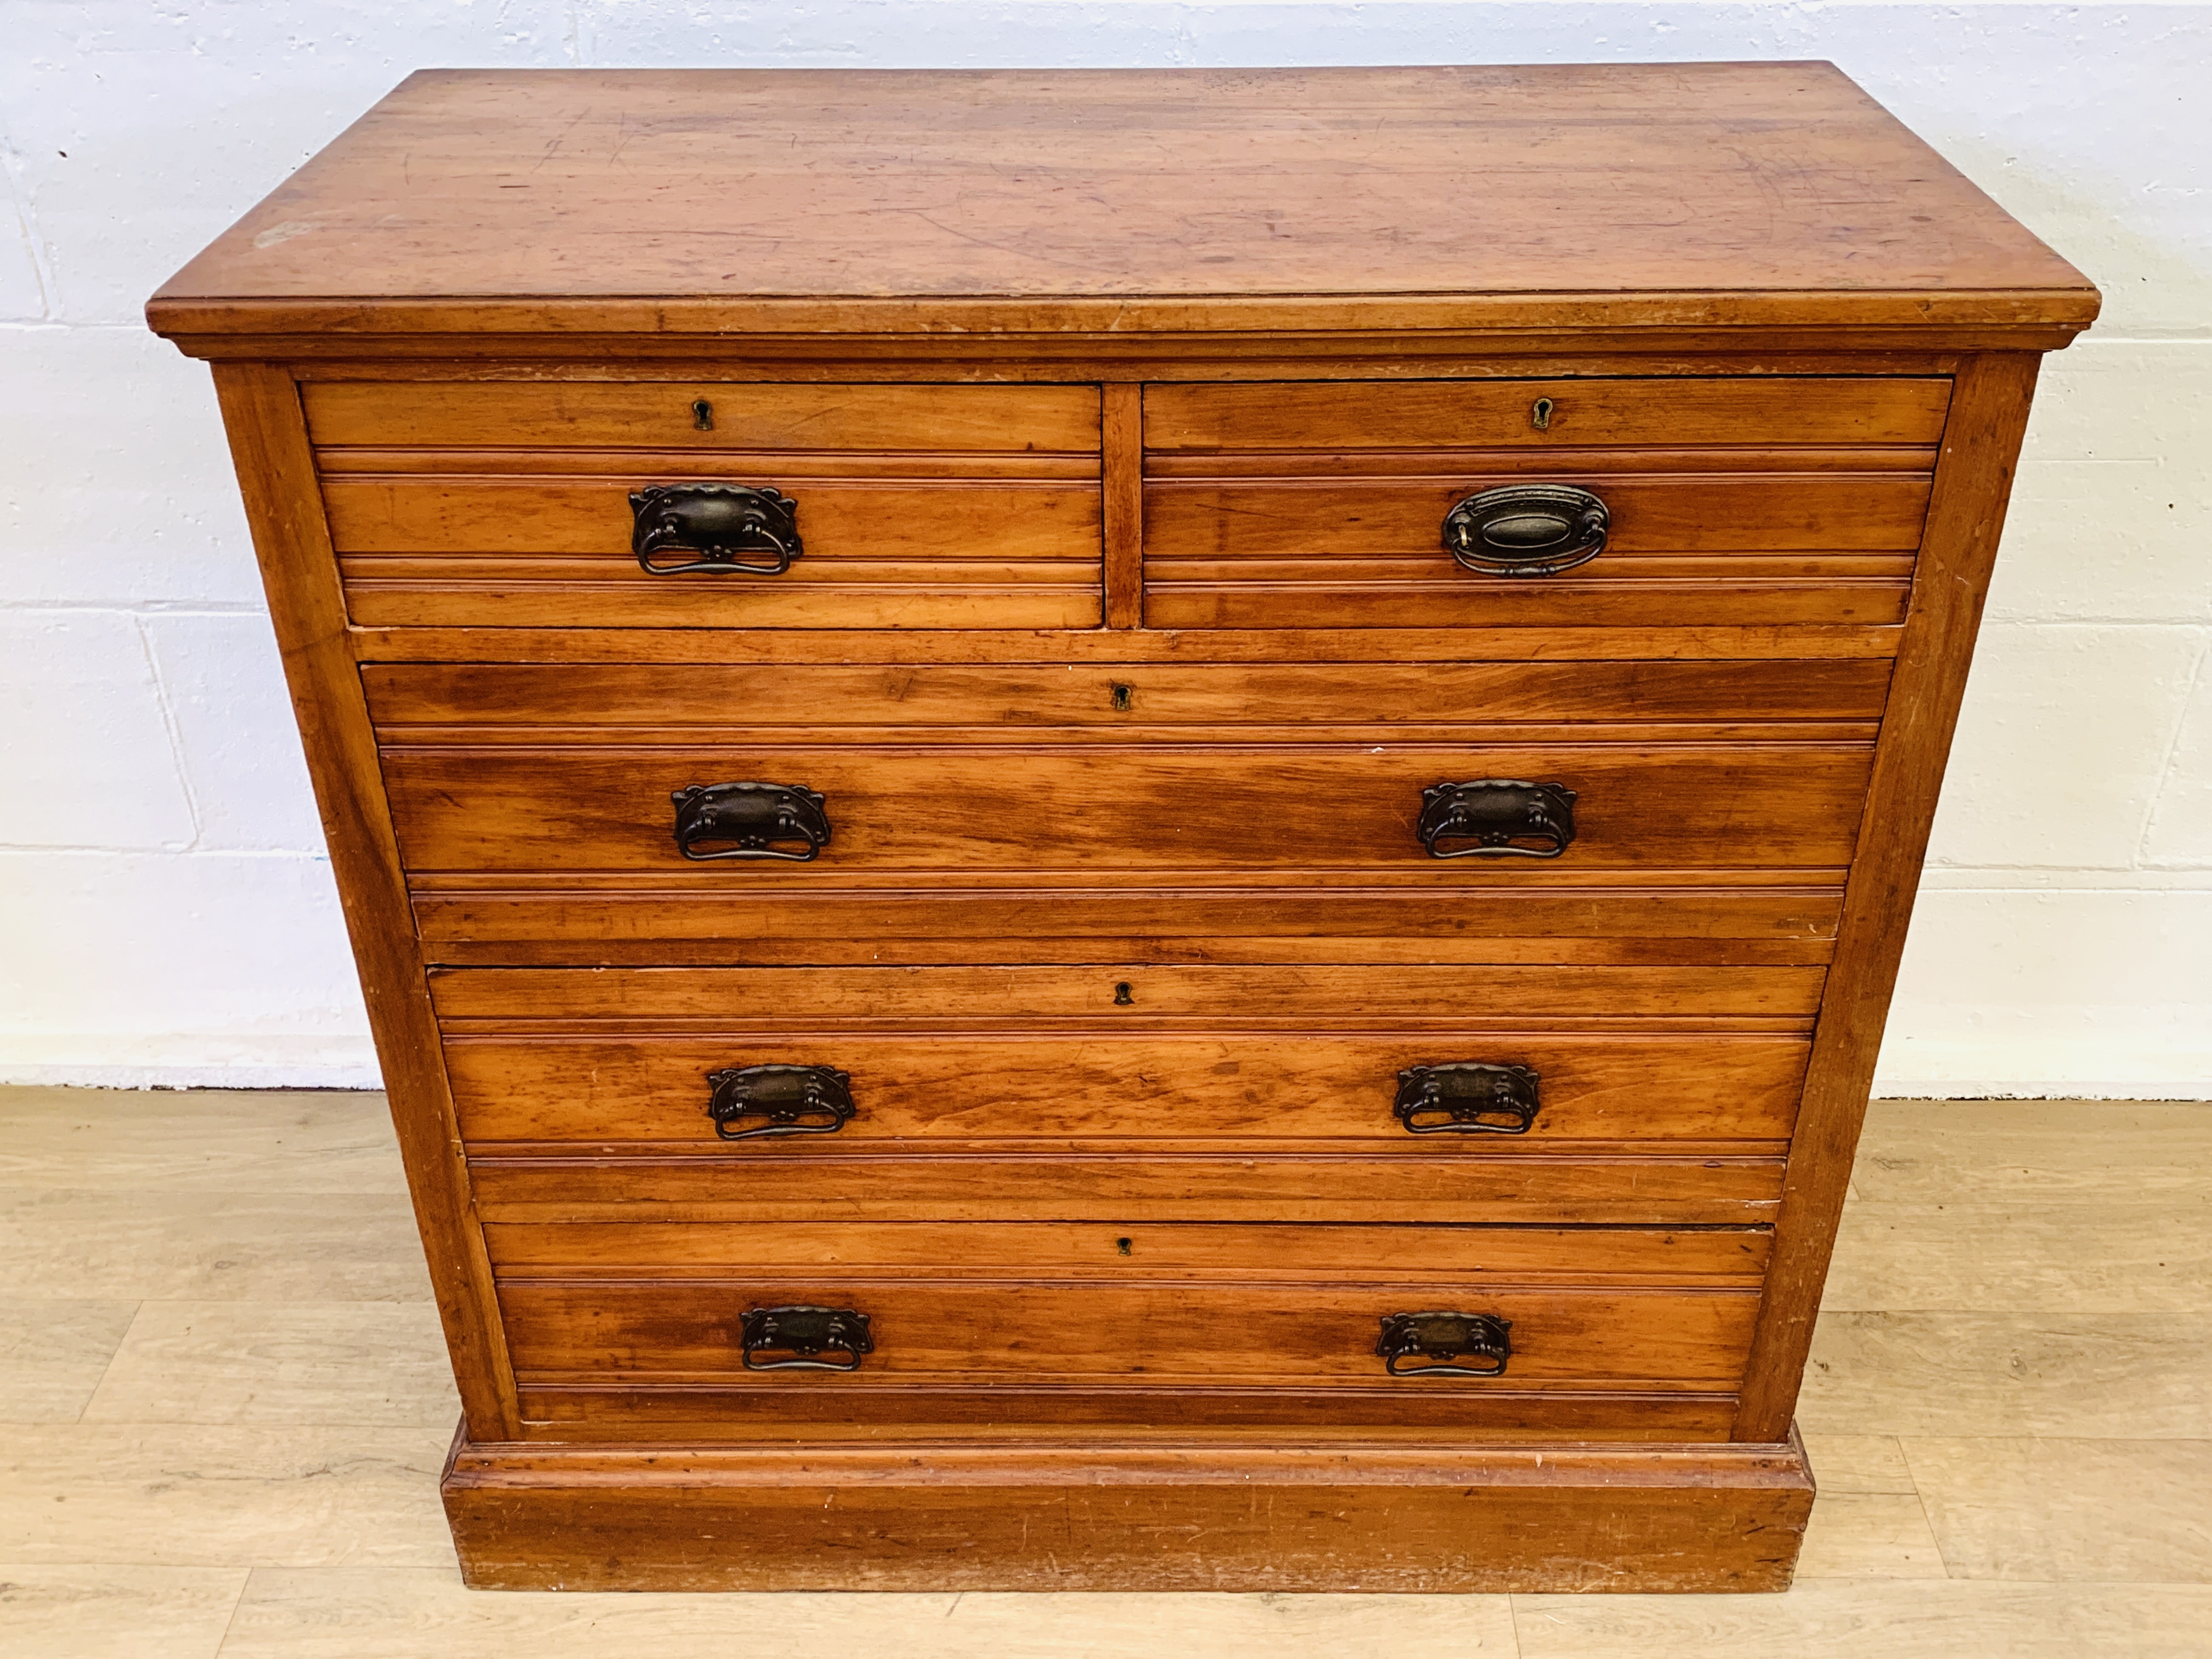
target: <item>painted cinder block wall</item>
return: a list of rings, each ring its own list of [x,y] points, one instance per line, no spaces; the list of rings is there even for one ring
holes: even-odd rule
[[[1824,58],[1834,60],[2103,287],[2105,317],[2089,338],[2048,362],[1882,1065],[1886,1092],[2212,1096],[2212,5],[1215,3],[832,0],[818,4],[710,5],[701,0],[0,0],[0,1080],[248,1085],[371,1084],[374,1064],[205,371],[143,331],[140,306],[161,279],[416,66],[1234,65]]]

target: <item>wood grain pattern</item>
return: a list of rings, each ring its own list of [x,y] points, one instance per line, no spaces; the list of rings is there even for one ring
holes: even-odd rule
[[[2040,361],[2029,354],[1978,358],[1960,376],[1946,433],[1915,598],[1838,943],[1838,966],[1824,996],[1806,1100],[1792,1153],[1784,1219],[1778,1231],[1775,1292],[1761,1319],[1753,1369],[1735,1432],[1743,1439],[1783,1431],[1795,1405],[1932,823]]]
[[[1921,449],[1863,452],[1887,458],[1881,470],[1792,471],[1790,450],[1680,450],[1679,472],[1615,469],[1600,448],[1533,454],[1544,480],[1595,490],[1612,513],[1606,550],[1571,574],[1539,581],[1506,580],[1461,568],[1441,545],[1440,526],[1455,501],[1514,477],[1480,453],[1396,455],[1363,477],[1360,455],[1306,453],[1370,421],[1378,447],[1416,438],[1437,428],[1438,399],[1427,385],[1328,388],[1353,395],[1341,411],[1292,386],[1279,415],[1254,435],[1261,453],[1232,458],[1166,456],[1145,486],[1146,619],[1157,626],[1193,628],[1774,624],[1894,624],[1901,621],[1929,489]],[[1192,405],[1198,436],[1238,442],[1254,387],[1165,388],[1162,397]],[[1668,383],[1597,382],[1592,396],[1662,404]],[[1736,399],[1780,423],[1789,399]],[[1218,392],[1233,400],[1210,428],[1205,398]],[[1275,433],[1294,441],[1300,453],[1268,454],[1263,447]]]
[[[1110,959],[1084,967],[933,967],[930,968],[433,971],[433,1001],[447,1028],[547,1030],[571,1025],[659,1031],[909,1023],[1073,1020],[1139,1031],[1188,1023],[1299,1022],[1303,1025],[1428,1020],[1481,1029],[1512,1020],[1540,1026],[1594,1017],[1705,1019],[1738,1016],[1808,1021],[1819,1002],[1823,972],[1811,968],[1474,968],[1426,964],[1414,971],[1356,965],[1210,967]]]
[[[1885,298],[1938,295],[1969,315],[2087,319],[2094,296],[2082,279],[1826,64],[1279,70],[908,72],[602,71],[588,76],[469,70],[418,73],[170,282],[150,309],[163,327],[205,328],[216,305],[232,329],[270,326],[252,302],[310,297],[355,330],[398,319],[361,300],[447,297],[447,327],[544,329],[551,298],[592,299],[569,325],[651,332],[742,326],[751,296],[866,301],[1011,297],[1285,296],[1261,309],[1271,325],[1304,319],[1296,296],[1479,294],[1520,298],[1519,321],[1557,314],[1557,295],[1587,271],[1611,316],[1638,317],[1638,299],[1670,291],[1707,324],[1757,319],[1721,296],[1764,301],[1784,321],[1931,320]],[[659,179],[655,211],[687,232],[640,245],[635,210],[640,177]],[[1690,201],[1726,234],[1690,238],[1653,201]],[[763,223],[804,228],[798,234],[758,237]],[[748,255],[734,268],[723,252],[736,237]]]
[[[378,627],[465,629],[484,624],[544,629],[560,644],[580,618],[638,629],[875,629],[887,631],[988,628],[1036,629],[1095,628],[1101,614],[1097,566],[1083,567],[1077,581],[1054,586],[1049,580],[995,581],[960,565],[910,565],[872,572],[890,579],[871,581],[806,579],[788,585],[711,576],[696,586],[650,585],[635,565],[606,562],[610,580],[563,580],[538,569],[515,581],[489,576],[478,562],[446,559],[428,580],[364,574],[357,561],[346,560],[348,605],[356,622]],[[1055,572],[1040,566],[1031,574],[1048,578]]]
[[[1163,562],[1147,584],[1146,617],[1163,628],[1194,629],[1309,629],[1537,628],[1595,623],[1648,629],[1767,626],[1785,632],[1797,627],[1890,629],[1903,620],[1909,586],[1901,575],[1858,579],[1731,580],[1724,571],[1708,568],[1700,576],[1639,580],[1616,573],[1602,581],[1557,578],[1537,586],[1466,575],[1432,581],[1312,580],[1319,572],[1261,567],[1239,580],[1183,580],[1177,563]]]
[[[1237,451],[1450,450],[1515,446],[1539,451],[1614,447],[1662,450],[1687,446],[1932,445],[1939,441],[1951,387],[1948,379],[1747,377],[1727,380],[1676,377],[1647,380],[1559,378],[1488,380],[1419,380],[1385,385],[1293,383],[1150,386],[1144,399],[1147,453],[1210,454]],[[1543,428],[1534,426],[1533,406],[1539,398],[1552,404]]]
[[[1153,1449],[1036,1439],[1023,1448],[933,1446],[926,1458],[894,1446],[665,1451],[482,1448],[458,1441],[443,1486],[466,1579],[478,1588],[1072,1589],[1142,1583],[1155,1590],[1756,1590],[1784,1588],[1812,1504],[1812,1482],[1801,1447],[1532,1449],[1308,1435],[1295,1450],[1233,1443]],[[740,1553],[723,1541],[732,1530],[757,1541]]]
[[[1238,1226],[1167,1224],[1126,1228],[1053,1223],[854,1224],[820,1221],[811,1224],[494,1225],[485,1231],[494,1264],[508,1277],[726,1277],[733,1264],[870,1273],[879,1269],[999,1278],[1036,1273],[1083,1279],[1125,1275],[1133,1267],[1197,1279],[1272,1269],[1377,1284],[1413,1283],[1443,1272],[1479,1284],[1609,1283],[1658,1287],[1701,1284],[1757,1289],[1771,1237],[1761,1229],[1690,1230]]]
[[[570,383],[530,380],[454,384],[309,381],[301,392],[312,440],[319,447],[681,449],[708,455],[728,451],[898,451],[1096,454],[1100,442],[1098,394],[1091,386],[808,386],[720,380]],[[710,427],[701,428],[692,405],[702,399],[711,404]]]
[[[354,622],[380,626],[871,628],[1086,628],[1101,620],[1102,512],[1095,458],[1024,465],[1029,478],[953,457],[717,455],[710,466],[679,455],[565,452],[324,451],[323,494]],[[709,572],[664,576],[642,570],[629,550],[634,515],[629,492],[645,484],[720,478],[781,488],[797,502],[805,556],[773,577]],[[872,410],[878,426],[927,418],[927,404],[912,398]],[[1096,443],[1097,392],[1081,388],[1093,430]],[[824,436],[840,436],[835,407],[824,412]],[[804,431],[804,409],[789,423]]]
[[[862,1443],[896,1437],[920,1446],[1006,1436],[1007,1425],[1048,1425],[1054,1437],[1127,1438],[1147,1435],[1172,1420],[1185,1443],[1210,1446],[1230,1436],[1264,1435],[1305,1444],[1322,1423],[1334,1434],[1419,1437],[1437,1432],[1434,1407],[1394,1387],[1199,1384],[1181,1378],[1106,1385],[1006,1378],[988,1386],[907,1379],[873,1388],[830,1391],[760,1390],[725,1372],[671,1386],[634,1386],[617,1375],[591,1377],[565,1372],[533,1379],[519,1391],[523,1445],[656,1445],[663,1449],[731,1443]],[[1454,1399],[1451,1424],[1468,1444],[1666,1445],[1682,1449],[1726,1443],[1735,1394],[1690,1384],[1657,1390],[1538,1386],[1499,1386]]]
[[[1760,961],[1825,963],[1831,954],[1842,893],[1835,884],[1778,890],[1676,887],[1435,890],[1370,886],[1249,892],[1188,885],[1129,890],[1070,887],[955,892],[917,889],[717,891],[703,887],[606,889],[432,885],[420,879],[413,903],[428,960],[562,963],[870,962],[892,941],[927,941],[921,954],[890,955],[893,961],[964,959],[1051,962],[1089,953],[1087,940],[1111,941],[1109,954],[1227,951],[1230,959],[1275,959],[1274,953],[1323,940],[1328,957],[1363,947],[1390,949],[1390,960],[1563,962],[1657,960],[1640,941],[1743,944]],[[559,948],[526,956],[525,943]],[[1726,950],[1693,960],[1735,960]]]
[[[381,759],[397,835],[409,868],[426,872],[698,870],[673,842],[672,792],[740,779],[804,786],[823,794],[833,836],[810,878],[848,872],[934,871],[952,884],[986,872],[1185,871],[1217,867],[1419,869],[1443,890],[1493,859],[1433,860],[1415,831],[1425,787],[1449,781],[1489,778],[1558,781],[1576,791],[1574,843],[1556,864],[1561,872],[1626,867],[1840,868],[1855,847],[1870,754],[1863,746],[1794,744],[1652,748],[1351,744],[1193,745],[1162,744],[1027,748],[756,745],[726,749],[386,748]],[[787,865],[725,868],[723,891]]]
[[[684,480],[679,476],[630,473],[604,479],[548,477],[498,478],[326,474],[322,485],[334,544],[340,554],[401,554],[422,559],[485,554],[521,554],[544,563],[548,577],[558,578],[572,562],[620,558],[640,583],[686,586],[705,584],[651,575],[638,568],[629,550],[635,516],[627,497],[630,489]],[[971,478],[894,481],[824,478],[793,486],[806,552],[789,574],[842,560],[931,563],[937,560],[1082,560],[1096,570],[1101,552],[1098,486]]]
[[[1512,1323],[1511,1385],[1694,1383],[1727,1389],[1740,1379],[1757,1301],[1755,1292],[1471,1289],[1441,1279],[1366,1287],[1341,1276],[1293,1284],[1254,1280],[1227,1286],[1176,1280],[1055,1284],[1024,1275],[1017,1282],[778,1272],[735,1263],[721,1281],[505,1279],[499,1293],[518,1376],[618,1371],[640,1386],[702,1380],[739,1370],[737,1322],[745,1306],[805,1305],[855,1308],[870,1314],[877,1350],[848,1376],[789,1370],[747,1373],[748,1386],[814,1394],[878,1387],[901,1380],[1233,1381],[1239,1384],[1388,1386],[1375,1346],[1382,1318],[1415,1306],[1492,1313]],[[1480,1394],[1486,1379],[1437,1376],[1416,1381],[1427,1396]]]
[[[646,630],[588,627],[550,630],[502,625],[463,628],[356,627],[351,636],[356,656],[363,662],[561,664],[1032,665],[1047,657],[1063,665],[1187,662],[1199,644],[1174,629],[1057,633],[1043,641],[1032,635],[971,627],[938,633],[855,629],[826,629],[804,636],[734,628]],[[1902,630],[1898,625],[1762,626],[1316,629],[1207,631],[1202,654],[1216,664],[1405,664],[1724,659],[1875,660],[1893,656]]]
[[[1770,1224],[1780,1192],[1781,1158],[1715,1153],[1669,1157],[1605,1148],[1586,1154],[1437,1157],[1425,1142],[1354,1153],[1330,1142],[1324,1150],[1231,1155],[1128,1146],[1027,1154],[946,1142],[921,1158],[894,1153],[873,1158],[771,1142],[737,1157],[703,1148],[696,1155],[625,1158],[617,1165],[572,1147],[547,1148],[538,1156],[480,1156],[471,1160],[471,1180],[487,1221],[652,1220],[809,1221],[830,1213],[856,1221],[1152,1220],[1328,1223],[1732,1226]]]
[[[1592,490],[1605,501],[1612,518],[1605,551],[1577,573],[1592,581],[1645,556],[1668,553],[1909,552],[1918,544],[1929,488],[1927,476],[1907,471],[1650,474],[1546,471],[1545,480]],[[1455,502],[1469,495],[1515,481],[1512,474],[1471,471],[1439,477],[1403,476],[1147,480],[1145,491],[1146,558],[1154,560],[1357,561],[1390,556],[1429,559],[1440,576],[1460,570],[1440,543],[1443,521]],[[1500,581],[1466,571],[1471,580]]]
[[[1142,387],[1125,381],[1102,387],[1103,441],[1102,477],[1105,571],[1105,627],[1116,629],[1137,629],[1143,620],[1143,445]]]
[[[513,1383],[490,1297],[489,1270],[470,1207],[471,1199],[413,933],[369,724],[345,638],[345,621],[332,552],[313,489],[312,460],[294,381],[274,368],[225,366],[216,372],[216,384],[315,791],[402,1152],[466,1424],[487,1439],[513,1430]]]
[[[1543,1109],[1525,1135],[1424,1135],[1439,1160],[1473,1152],[1542,1152],[1574,1139],[1779,1142],[1789,1136],[1808,1047],[1801,1037],[1576,1037],[1443,1030],[1382,1035],[1155,1037],[1095,1031],[1060,1036],[760,1032],[712,1038],[447,1037],[447,1063],[465,1137],[480,1153],[501,1141],[574,1142],[605,1151],[649,1151],[653,1141],[720,1146],[707,1110],[709,1072],[762,1064],[826,1066],[848,1073],[858,1115],[836,1133],[839,1147],[918,1150],[943,1139],[1049,1142],[1058,1137],[1236,1143],[1261,1150],[1274,1140],[1341,1139],[1352,1146],[1409,1140],[1391,1111],[1401,1069],[1464,1060],[1530,1066],[1540,1073]]]
[[[391,741],[397,727],[777,727],[954,726],[973,728],[1354,726],[1370,727],[1557,723],[1870,721],[1881,714],[1890,672],[1882,659],[1801,661],[1581,661],[1570,663],[1290,664],[837,665],[806,663],[695,665],[680,670],[642,664],[366,664],[360,672],[374,720]]]

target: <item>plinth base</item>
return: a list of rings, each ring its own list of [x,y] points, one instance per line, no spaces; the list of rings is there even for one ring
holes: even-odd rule
[[[480,1589],[647,1590],[1604,1592],[1777,1591],[1788,1587],[1814,1492],[1801,1444],[1513,1448],[1398,1440],[1319,1441],[1309,1445],[1197,1436],[1166,1440],[896,1441],[757,1447],[455,1445],[442,1487],[466,1583]]]

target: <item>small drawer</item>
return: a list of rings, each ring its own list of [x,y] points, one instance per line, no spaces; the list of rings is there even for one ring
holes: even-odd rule
[[[1894,626],[1902,621],[1948,393],[1944,380],[1655,380],[1154,387],[1146,391],[1144,528],[1146,624],[1174,628],[1808,625]]]
[[[872,1411],[869,1396],[888,1392],[912,1413],[921,1392],[935,1413],[1007,1412],[1072,1395],[1094,1420],[1145,1418],[1171,1386],[1178,1422],[1252,1411],[1255,1395],[1282,1411],[1350,1409],[1358,1421],[1420,1423],[1445,1399],[1474,1406],[1488,1395],[1731,1393],[1743,1375],[1768,1237],[1761,1231],[1502,1235],[1490,1228],[1195,1227],[1133,1222],[1124,1226],[492,1227],[488,1231],[517,1380],[526,1396],[609,1389],[729,1393],[741,1417]]]
[[[381,761],[401,853],[410,871],[427,873],[655,872],[727,894],[788,878],[817,884],[902,872],[953,885],[1024,872],[1074,884],[1105,874],[1158,883],[1192,871],[1389,872],[1445,885],[1496,880],[1520,885],[1638,868],[1840,871],[1853,856],[1873,750],[1868,742],[1629,744],[1366,741],[1208,744],[1098,738],[1014,747],[881,731],[827,744],[763,736],[746,744],[386,745]]]
[[[311,386],[307,398],[326,513],[354,622],[368,626],[992,628],[1092,627],[1100,620],[1101,539],[1097,398],[1093,387],[485,385]]]

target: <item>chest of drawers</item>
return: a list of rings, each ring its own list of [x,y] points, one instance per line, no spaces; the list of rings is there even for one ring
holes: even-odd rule
[[[1771,1589],[1787,1583],[1814,1491],[1790,1417],[2038,362],[2093,319],[2095,291],[1829,68],[1794,64],[1237,73],[434,73],[413,77],[161,290],[150,321],[214,368],[361,970],[465,1412],[444,1488],[465,1572],[477,1585],[658,1588]]]

